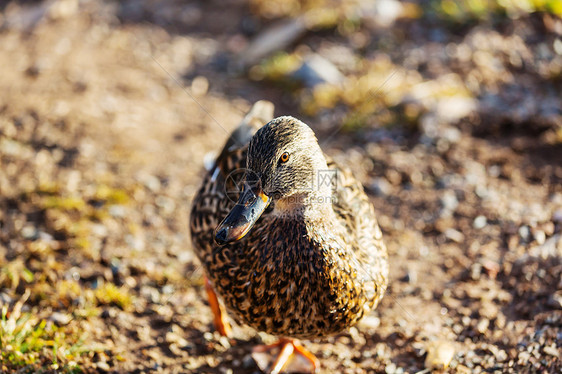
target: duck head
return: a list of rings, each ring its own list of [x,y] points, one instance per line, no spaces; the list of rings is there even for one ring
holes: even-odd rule
[[[215,230],[215,239],[217,243],[223,245],[243,238],[270,204],[274,204],[273,214],[292,216],[304,215],[307,210],[316,210],[331,198],[331,186],[326,186],[319,182],[319,171],[327,169],[326,161],[314,133],[306,124],[288,115],[274,119],[257,131],[250,141],[247,156],[247,166],[243,190],[236,205]],[[312,199],[319,196],[323,199]]]

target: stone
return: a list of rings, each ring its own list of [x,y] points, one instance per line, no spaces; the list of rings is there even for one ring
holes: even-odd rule
[[[274,52],[283,50],[306,32],[306,23],[304,17],[289,19],[277,24],[271,26],[251,41],[249,46],[238,56],[238,62],[241,68],[245,69],[257,63]]]
[[[428,369],[446,369],[449,365],[455,354],[455,349],[452,342],[447,341],[433,341],[428,344],[427,351],[427,356],[425,362],[425,367]]]
[[[333,85],[340,85],[345,79],[337,67],[323,57],[317,54],[313,54],[306,57],[305,58],[302,64],[292,75],[294,79],[302,81],[305,86],[312,87],[325,83]]]

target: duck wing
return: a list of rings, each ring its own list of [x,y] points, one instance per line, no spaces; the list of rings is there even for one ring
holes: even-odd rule
[[[378,224],[373,206],[365,192],[361,183],[354,177],[349,169],[338,164],[327,157],[328,167],[332,170],[336,170],[335,177],[333,209],[345,230],[348,246],[355,256],[355,268],[363,280],[368,297],[376,303],[382,298],[388,277],[388,259],[387,250],[382,238],[382,233]]]

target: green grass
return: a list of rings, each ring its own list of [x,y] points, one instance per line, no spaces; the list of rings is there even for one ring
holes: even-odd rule
[[[79,373],[83,372],[76,360],[92,349],[84,344],[85,338],[45,320],[38,318],[34,312],[23,312],[22,309],[31,292],[27,291],[11,310],[6,305],[2,306],[0,325],[0,372],[11,372],[16,371],[24,373],[50,372],[54,371],[62,373]]]
[[[0,287],[4,286],[12,289],[16,289],[19,285],[22,279],[23,280],[28,283],[30,283],[34,280],[34,276],[33,272],[28,269],[25,265],[23,259],[16,259],[12,261],[6,261],[6,259],[0,257],[0,260],[6,264],[0,269]]]

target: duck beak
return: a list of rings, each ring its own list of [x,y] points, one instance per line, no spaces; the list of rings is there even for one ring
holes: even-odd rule
[[[215,240],[217,244],[224,245],[241,239],[247,234],[261,215],[269,205],[270,199],[263,191],[259,185],[251,186],[246,182],[243,191],[237,203],[223,221],[219,224],[215,230]]]

